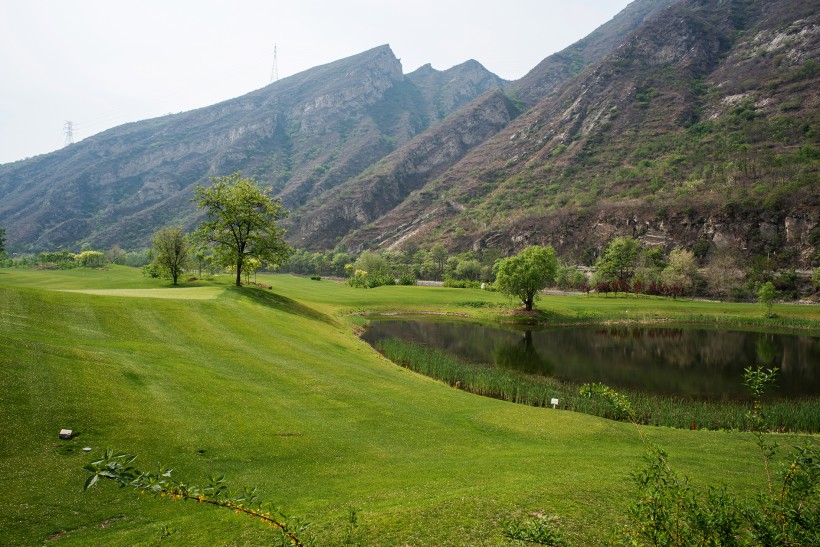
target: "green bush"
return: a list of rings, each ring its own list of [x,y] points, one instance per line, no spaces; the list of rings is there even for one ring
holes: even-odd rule
[[[143,276],[150,278],[161,279],[165,279],[170,277],[170,274],[165,267],[155,263],[151,263],[143,266],[142,271]]]
[[[462,288],[481,289],[481,282],[477,281],[466,280],[450,278],[446,278],[443,283],[443,287],[454,288]]]
[[[396,282],[392,275],[385,272],[368,273],[367,271],[361,270],[356,270],[353,275],[348,281],[350,286],[358,288],[373,288],[384,285],[395,285]]]

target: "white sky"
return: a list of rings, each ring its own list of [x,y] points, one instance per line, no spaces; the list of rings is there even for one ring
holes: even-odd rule
[[[276,43],[280,78],[384,44],[390,44],[407,73],[428,62],[442,70],[472,58],[505,79],[518,79],[547,56],[580,39],[622,10],[630,0],[400,0],[289,0],[0,0],[0,164],[55,150],[65,143],[64,123],[73,121],[75,141],[124,123],[205,106],[252,91],[269,83]]]

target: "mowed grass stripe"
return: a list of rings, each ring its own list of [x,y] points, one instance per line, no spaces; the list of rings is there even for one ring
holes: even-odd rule
[[[261,496],[311,520],[322,544],[338,544],[347,506],[359,507],[368,544],[430,544],[499,543],[496,521],[511,514],[538,510],[561,516],[580,545],[602,542],[626,504],[629,472],[639,464],[642,448],[631,426],[567,412],[524,407],[463,393],[389,363],[356,337],[339,315],[382,298],[380,309],[470,310],[458,302],[480,299],[483,293],[444,293],[438,308],[434,288],[394,288],[380,295],[335,284],[274,276],[275,297],[260,297],[256,289],[228,289],[215,300],[177,300],[113,297],[0,287],[0,362],[9,373],[0,376],[2,423],[10,441],[0,452],[0,472],[17,504],[0,516],[0,534],[12,544],[37,544],[59,530],[70,531],[54,542],[71,545],[156,543],[161,525],[168,525],[176,543],[258,544],[269,534],[253,522],[190,505],[162,503],[109,487],[80,495],[86,455],[65,448],[112,446],[142,455],[138,461],[146,468],[159,461],[174,467],[180,476],[200,483],[211,473],[226,474],[234,485],[259,485]],[[759,477],[759,460],[751,435],[646,429],[650,437],[668,448],[676,466],[699,482],[727,480],[747,495]],[[55,434],[65,425],[82,432],[75,441],[59,442]],[[71,316],[77,319],[73,331],[65,326]],[[93,287],[96,273],[90,272],[86,284]],[[504,300],[489,294],[488,303]],[[119,276],[140,275],[123,270]]]

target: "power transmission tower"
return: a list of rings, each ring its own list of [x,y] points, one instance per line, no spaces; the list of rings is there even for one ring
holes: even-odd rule
[[[73,126],[73,121],[66,121],[64,125],[65,141],[65,146],[67,146],[74,143]]]
[[[278,71],[277,48],[275,44],[274,48],[273,63],[270,82],[271,83],[279,80]]]

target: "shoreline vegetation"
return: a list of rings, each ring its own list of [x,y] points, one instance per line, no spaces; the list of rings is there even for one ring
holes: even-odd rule
[[[579,392],[581,384],[512,370],[469,364],[439,349],[395,339],[387,339],[376,343],[376,349],[396,364],[444,383],[454,388],[479,395],[530,406],[550,408],[553,397],[559,400],[558,408],[615,420],[620,419],[611,406],[602,400],[582,396]],[[688,429],[751,431],[753,426],[749,417],[750,405],[740,401],[706,401],[664,396],[621,389],[633,404],[635,420],[638,424]],[[766,401],[765,427],[771,431],[783,433],[820,433],[820,396],[790,400],[771,399]]]

